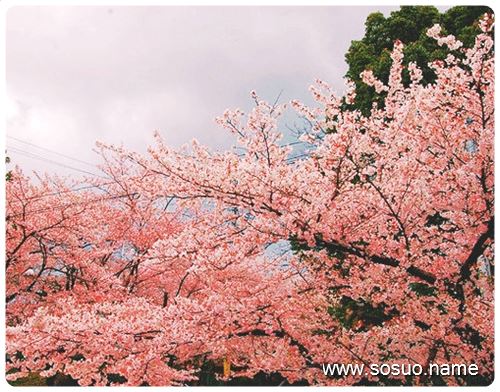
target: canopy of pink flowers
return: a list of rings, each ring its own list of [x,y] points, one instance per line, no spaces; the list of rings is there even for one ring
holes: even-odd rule
[[[305,157],[291,160],[292,146],[283,144],[278,122],[287,105],[268,104],[252,92],[255,105],[252,111],[228,110],[216,121],[237,136],[241,153],[216,153],[197,143],[181,149],[172,149],[159,138],[144,156],[118,147],[101,145],[102,169],[110,181],[87,179],[84,184],[46,176],[35,183],[16,168],[7,184],[6,274],[8,379],[15,379],[36,371],[46,378],[59,372],[73,377],[82,385],[107,385],[119,376],[129,385],[177,385],[196,380],[203,362],[231,363],[230,378],[277,372],[290,383],[303,379],[312,384],[352,385],[366,376],[325,377],[321,363],[475,363],[485,377],[493,373],[493,211],[494,59],[491,17],[484,17],[474,47],[466,50],[453,36],[441,36],[439,25],[431,28],[428,35],[451,50],[445,61],[434,61],[435,83],[421,85],[421,70],[413,63],[403,68],[403,43],[395,41],[388,85],[378,81],[370,70],[363,73],[364,81],[386,97],[384,107],[374,106],[368,118],[350,107],[356,96],[351,82],[344,96],[338,96],[321,80],[310,89],[319,106],[310,108],[295,100],[289,104],[310,125],[299,139],[309,147]],[[354,314],[363,304],[381,315],[377,321]],[[425,384],[429,381],[423,376],[412,379],[413,384]],[[403,85],[402,72],[409,72],[411,84]],[[447,384],[460,384],[463,380],[449,376]],[[367,381],[382,382],[377,376],[369,376]],[[291,240],[295,247],[293,252],[285,247]],[[346,300],[358,307],[345,308]]]

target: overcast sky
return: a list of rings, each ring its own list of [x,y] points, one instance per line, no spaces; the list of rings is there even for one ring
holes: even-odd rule
[[[396,7],[96,7],[26,7],[16,6],[7,12],[7,92],[8,96],[7,149],[12,160],[27,170],[48,171],[75,175],[79,173],[52,163],[56,162],[96,173],[95,168],[34,147],[39,146],[94,164],[98,159],[92,151],[96,140],[123,145],[142,152],[151,143],[153,131],[158,129],[170,145],[178,146],[194,138],[216,149],[228,148],[232,139],[212,120],[227,108],[240,108],[247,111],[251,106],[250,91],[254,88],[262,98],[273,101],[282,89],[281,102],[296,98],[310,103],[308,87],[316,77],[328,81],[340,92],[344,90],[343,77],[347,68],[343,59],[352,39],[360,39],[364,34],[364,22],[368,14],[378,10],[387,15]]]

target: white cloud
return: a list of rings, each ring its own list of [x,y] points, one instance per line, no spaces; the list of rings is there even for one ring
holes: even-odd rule
[[[307,86],[317,77],[332,83],[339,91],[343,90],[342,78],[346,70],[344,55],[352,39],[363,37],[365,16],[376,9],[367,7],[61,7],[17,7],[10,8],[7,15],[7,90],[12,107],[7,133],[59,151],[66,151],[83,160],[97,160],[91,151],[96,140],[121,144],[144,152],[153,132],[157,128],[173,145],[181,145],[194,137],[215,148],[227,148],[232,138],[214,126],[213,119],[229,107],[250,108],[249,90],[255,89],[263,98],[272,100],[283,90],[282,100],[299,99],[310,102]],[[13,155],[13,159],[29,169],[54,170],[59,168]]]

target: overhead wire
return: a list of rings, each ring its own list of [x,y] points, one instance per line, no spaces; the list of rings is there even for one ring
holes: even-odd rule
[[[14,146],[7,146],[7,150],[26,157],[39,160],[44,162],[49,163],[85,174],[106,179],[110,178],[54,160],[33,152],[27,151]],[[8,138],[16,141],[65,158],[77,162],[93,167],[97,166],[83,160],[66,155],[31,142],[7,135]],[[37,200],[45,197],[54,196],[61,194],[75,192],[87,189],[96,188],[98,189],[102,186],[115,184],[115,180],[97,185],[91,185],[38,195],[27,199],[28,200]],[[123,195],[111,195],[104,198],[102,197],[86,202],[89,203],[129,196],[132,194],[125,194]],[[47,211],[56,207],[49,207],[41,209],[29,211],[29,213],[35,213]],[[75,203],[70,203],[62,206],[63,209],[74,205],[85,204],[82,202]],[[293,160],[308,155],[306,154],[301,154],[294,157],[290,157],[286,160]],[[13,216],[23,215],[21,214],[14,214]]]
[[[60,162],[54,160],[40,155],[35,153],[23,150],[13,146],[7,146],[7,150],[26,157],[34,159],[68,169],[76,171],[82,173],[106,179],[108,178],[98,174],[79,168]]]
[[[70,156],[59,152],[36,144],[13,136],[7,135],[7,138],[11,139],[23,144],[31,146],[62,157],[93,167],[95,167],[95,165],[89,162],[73,157]]]
[[[112,195],[100,197],[93,199],[80,202],[76,202],[47,207],[42,208],[33,210],[29,210],[21,213],[17,213],[6,216],[9,217],[14,217],[21,216],[25,214],[36,214],[38,213],[56,209],[61,209],[68,208],[74,206],[80,205],[84,206],[95,203],[107,200],[111,200],[125,197],[134,196],[137,194],[135,192],[130,194],[124,194]]]

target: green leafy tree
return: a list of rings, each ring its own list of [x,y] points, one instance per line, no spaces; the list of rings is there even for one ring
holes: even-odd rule
[[[415,61],[423,73],[422,84],[433,82],[435,77],[434,71],[427,65],[431,61],[445,59],[449,52],[447,47],[438,45],[435,40],[427,36],[426,31],[435,24],[439,24],[444,35],[451,34],[461,41],[465,47],[473,47],[476,35],[480,32],[478,20],[485,13],[494,13],[490,8],[481,6],[456,6],[441,14],[435,6],[401,6],[400,10],[392,12],[387,18],[380,12],[371,13],[367,18],[365,24],[365,36],[359,41],[353,40],[345,58],[349,66],[346,76],[356,83],[356,101],[350,108],[357,108],[368,116],[374,102],[382,106],[385,95],[376,93],[374,88],[362,82],[360,75],[365,69],[371,69],[377,78],[387,84],[392,62],[390,55],[395,41],[400,40],[404,45],[404,65]],[[373,307],[369,304],[357,301],[345,296],[339,306],[327,309],[330,315],[341,322],[344,327],[350,329],[362,329],[368,325],[381,325],[384,320],[384,310]],[[290,238],[292,249],[297,255],[303,251],[318,250],[326,250],[331,257],[339,260],[340,269],[345,256],[342,251],[329,245],[318,237],[313,248],[295,238]],[[419,296],[435,296],[434,289],[426,284],[416,283],[408,285]],[[430,217],[429,225],[440,225],[440,215]],[[403,83],[408,84],[410,80],[408,72],[403,70]],[[355,184],[360,182],[361,178],[357,175],[351,180]],[[333,128],[328,132],[336,132]],[[385,317],[391,318],[393,314]],[[459,52],[454,55],[460,56]]]
[[[477,24],[478,18],[486,12],[493,13],[490,8],[482,6],[459,6],[451,8],[442,14],[434,6],[402,6],[400,10],[392,12],[387,19],[381,12],[376,12],[369,15],[365,23],[365,35],[360,41],[352,41],[351,46],[345,56],[349,68],[346,75],[355,82],[357,97],[355,107],[367,115],[371,109],[373,102],[382,103],[384,96],[376,94],[373,87],[368,86],[361,81],[360,73],[366,69],[371,69],[377,78],[387,84],[391,62],[390,55],[394,41],[399,39],[405,44],[404,55],[404,63],[416,62],[423,72],[423,83],[433,82],[434,78],[434,73],[427,64],[432,61],[445,58],[448,53],[447,48],[438,46],[435,40],[427,37],[426,30],[437,23],[441,25],[444,33],[453,35],[463,42],[464,46],[471,47],[479,30]],[[406,73],[403,78],[404,83],[409,83],[409,77]]]

